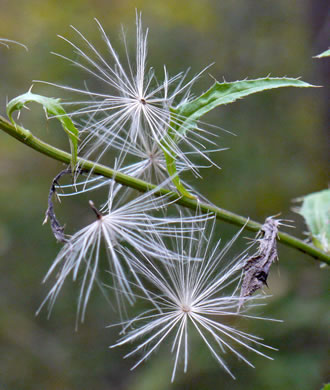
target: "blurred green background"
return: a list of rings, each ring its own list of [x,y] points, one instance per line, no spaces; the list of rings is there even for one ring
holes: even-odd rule
[[[328,116],[326,102],[329,97],[329,60],[311,59],[329,46],[329,6],[326,1],[189,0],[175,1],[135,0],[71,0],[66,2],[42,0],[18,1],[0,0],[0,37],[16,40],[28,45],[29,51],[13,44],[10,49],[0,46],[0,112],[4,114],[6,101],[28,90],[33,80],[43,80],[76,86],[82,85],[85,75],[64,61],[50,54],[51,50],[71,56],[69,47],[55,35],[59,34],[74,39],[70,23],[104,48],[93,18],[98,18],[119,51],[123,55],[120,33],[122,23],[129,39],[133,46],[135,37],[135,7],[142,11],[144,27],[150,27],[148,65],[153,66],[160,75],[165,63],[171,75],[190,67],[192,76],[210,63],[216,62],[207,73],[219,80],[232,81],[248,77],[255,78],[268,75],[296,77],[326,88],[304,89],[282,89],[263,93],[222,108],[208,116],[207,120],[235,133],[237,137],[221,133],[220,144],[231,150],[219,153],[216,159],[223,169],[204,170],[202,180],[191,182],[215,204],[260,221],[281,211],[283,218],[293,219],[296,229],[290,232],[302,238],[305,227],[301,218],[292,212],[292,199],[325,188],[328,182],[327,129]],[[174,358],[166,348],[160,348],[148,361],[133,372],[129,371],[135,360],[121,358],[130,348],[107,349],[117,338],[116,330],[104,327],[118,319],[96,288],[90,302],[85,322],[75,332],[75,318],[77,287],[67,282],[48,321],[46,309],[36,318],[35,313],[51,285],[42,285],[41,281],[61,246],[55,242],[48,225],[42,226],[51,179],[63,168],[61,164],[37,153],[4,134],[0,134],[0,390],[46,389],[51,390],[132,390],[192,389],[301,390],[319,389],[329,377],[329,300],[327,295],[328,271],[310,257],[279,245],[280,262],[272,268],[269,285],[272,296],[263,312],[265,316],[283,319],[284,324],[250,321],[240,325],[246,330],[264,337],[267,344],[278,348],[272,362],[248,352],[248,357],[257,368],[252,369],[228,355],[227,360],[238,380],[233,381],[218,365],[207,350],[196,341],[190,345],[191,356],[188,374],[179,373],[174,384],[169,383]],[[23,112],[20,121],[40,137],[66,149],[67,141],[56,123],[46,122],[41,108],[32,105],[32,110]],[[80,200],[72,198],[57,206],[60,218],[71,229],[86,224],[86,197]],[[195,86],[194,91],[197,95],[211,85],[212,80],[206,73]],[[33,91],[60,98],[61,90],[36,85]],[[238,229],[218,222],[218,234],[227,239]],[[247,243],[242,237],[237,252]]]

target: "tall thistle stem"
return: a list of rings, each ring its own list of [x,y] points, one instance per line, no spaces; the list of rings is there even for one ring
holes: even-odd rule
[[[239,226],[245,225],[246,229],[256,232],[263,226],[259,223],[224,209],[180,195],[174,192],[161,188],[154,192],[154,196],[168,195],[169,198],[182,206],[195,210],[198,208],[205,213],[213,212],[217,219]],[[71,155],[64,151],[46,143],[35,136],[28,130],[18,125],[14,125],[0,115],[0,129],[26,145],[47,156],[69,165],[71,161]],[[145,192],[156,189],[155,185],[116,171],[106,166],[78,157],[78,164],[83,169],[108,178],[112,178],[117,182],[121,184],[135,189],[142,192]],[[330,256],[317,248],[287,233],[279,232],[278,237],[279,242],[307,254],[316,260],[324,263],[330,265]]]

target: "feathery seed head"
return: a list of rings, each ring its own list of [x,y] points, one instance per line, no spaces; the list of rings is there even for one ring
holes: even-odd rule
[[[134,297],[130,284],[131,276],[143,291],[144,289],[136,270],[144,266],[144,262],[151,262],[150,258],[156,259],[161,262],[173,261],[179,259],[177,254],[166,247],[163,241],[165,237],[178,236],[184,236],[189,231],[196,229],[195,224],[211,217],[207,215],[190,217],[169,218],[152,216],[152,212],[166,207],[171,203],[165,195],[153,199],[151,191],[123,204],[120,191],[122,187],[111,181],[109,199],[106,213],[101,213],[90,200],[90,205],[96,216],[96,221],[85,227],[73,235],[59,253],[47,274],[44,281],[57,269],[59,269],[56,281],[41,306],[48,302],[50,312],[66,278],[72,273],[73,281],[77,279],[78,273],[82,270],[83,276],[78,303],[78,316],[84,319],[87,304],[95,281],[99,283],[97,279],[100,260],[100,250],[103,244],[107,253],[108,269],[113,276],[113,281],[118,301],[123,302],[122,296],[132,304]]]
[[[231,352],[247,364],[253,367],[252,363],[243,356],[239,349],[243,347],[267,358],[272,359],[259,350],[258,347],[272,348],[262,343],[260,338],[239,330],[228,324],[228,318],[236,318],[243,317],[259,319],[266,319],[255,316],[245,314],[249,306],[258,306],[253,301],[256,297],[247,299],[244,311],[238,311],[240,301],[239,288],[241,281],[241,273],[245,258],[244,254],[236,257],[228,263],[224,265],[224,259],[240,232],[220,250],[220,241],[212,248],[210,244],[214,227],[213,223],[210,232],[202,229],[193,234],[190,240],[175,239],[175,246],[186,260],[164,263],[159,267],[150,268],[150,265],[139,264],[139,274],[153,284],[154,289],[148,292],[153,307],[132,320],[124,322],[123,336],[113,347],[136,341],[144,338],[136,348],[124,357],[139,353],[143,355],[133,367],[133,369],[150,356],[153,351],[166,339],[172,338],[172,351],[174,355],[174,365],[172,375],[173,382],[181,357],[184,362],[184,371],[187,371],[189,354],[188,349],[189,334],[194,329],[199,335],[211,353],[228,374],[234,377],[223,358],[223,354],[227,351]],[[198,261],[194,260],[202,254],[202,259]],[[231,293],[225,292],[231,288]]]
[[[139,149],[147,152],[148,148],[154,149],[156,144],[160,151],[165,147],[168,153],[175,156],[177,163],[192,171],[198,176],[198,166],[190,160],[192,156],[202,156],[208,164],[215,165],[207,154],[214,151],[203,145],[206,143],[214,148],[215,142],[211,139],[214,135],[210,132],[200,127],[198,123],[186,123],[179,113],[170,109],[190,100],[190,89],[202,72],[186,83],[187,72],[182,72],[170,78],[164,66],[164,81],[157,80],[152,69],[146,70],[147,42],[148,29],[144,33],[142,27],[141,14],[136,14],[136,66],[131,65],[127,45],[124,37],[127,61],[127,71],[121,62],[109,39],[100,23],[96,20],[97,24],[110,56],[111,61],[106,60],[98,49],[81,33],[76,29],[72,27],[81,41],[80,45],[62,37],[73,49],[79,60],[58,55],[86,72],[104,85],[104,92],[76,88],[48,83],[80,95],[85,99],[66,104],[78,107],[69,114],[72,118],[80,121],[77,125],[80,129],[82,142],[78,150],[86,159],[93,155],[95,161],[99,161],[113,145],[118,150],[118,143],[122,145],[120,155],[124,156],[129,143],[137,144]],[[181,131],[177,130],[181,125]],[[169,136],[170,131],[173,136]]]

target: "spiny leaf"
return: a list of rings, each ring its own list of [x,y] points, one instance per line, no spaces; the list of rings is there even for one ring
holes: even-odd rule
[[[218,106],[234,102],[246,96],[267,90],[284,87],[312,87],[312,85],[297,79],[291,78],[273,78],[267,77],[253,80],[244,80],[232,82],[225,82],[223,83],[215,82],[211,88],[193,101],[185,103],[177,107],[174,111],[182,122],[178,131],[184,132],[192,127],[192,125],[204,115]]]
[[[22,109],[27,103],[34,102],[42,105],[47,115],[53,116],[57,118],[60,122],[64,130],[67,134],[69,138],[70,147],[71,151],[71,168],[73,173],[77,162],[78,136],[78,131],[74,125],[72,121],[63,108],[60,103],[60,99],[51,98],[32,93],[31,91],[30,91],[11,100],[7,105],[7,114],[12,123],[16,126],[16,124],[12,116],[14,112]]]
[[[312,237],[313,244],[317,247],[328,253],[330,250],[330,189],[310,194],[306,196],[301,199],[303,202],[301,207],[298,212],[303,216],[305,220]]]
[[[168,137],[174,142],[176,142],[189,131],[195,129],[198,120],[204,115],[215,108],[219,106],[234,102],[237,100],[249,95],[271,89],[283,87],[312,87],[312,85],[297,79],[291,78],[275,78],[268,77],[252,80],[244,80],[232,82],[226,82],[220,83],[216,81],[210,89],[197,98],[192,101],[184,103],[175,108],[171,108],[172,123],[170,125],[168,131]],[[167,165],[167,169],[170,175],[175,175],[173,181],[180,193],[183,195],[193,197],[187,190],[185,190],[177,175],[176,162],[176,155],[169,147],[170,143],[166,142],[163,146],[163,149]]]

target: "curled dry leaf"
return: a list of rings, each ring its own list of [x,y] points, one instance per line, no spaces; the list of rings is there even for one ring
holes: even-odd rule
[[[71,174],[71,169],[67,168],[59,173],[53,180],[49,193],[48,198],[48,207],[45,214],[45,218],[43,224],[47,223],[48,219],[49,218],[52,231],[55,237],[58,242],[66,242],[68,241],[64,233],[64,226],[61,226],[55,215],[53,201],[52,199],[54,194],[56,195],[56,186],[59,185],[58,182],[61,177],[68,174]]]

